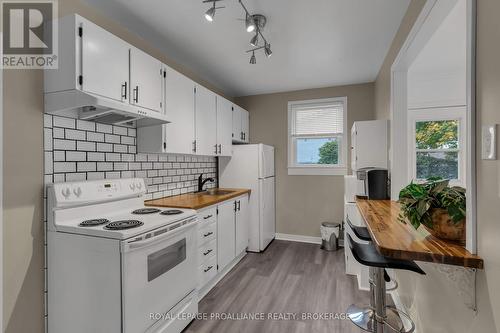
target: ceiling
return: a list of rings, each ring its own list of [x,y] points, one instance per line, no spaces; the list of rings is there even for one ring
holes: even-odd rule
[[[210,23],[203,16],[210,5],[198,0],[84,0],[135,33],[154,44],[174,61],[195,72],[201,77],[221,89],[229,96],[241,96],[358,83],[374,81],[409,4],[409,0],[243,0],[251,14],[259,13],[267,16],[268,22],[264,34],[271,44],[273,53],[272,58],[266,58],[262,51],[257,52],[257,65],[249,65],[250,54],[244,52],[250,48],[249,42],[252,34],[246,32],[243,21],[244,13],[237,0],[224,0],[217,4],[227,7],[217,11],[214,22]]]

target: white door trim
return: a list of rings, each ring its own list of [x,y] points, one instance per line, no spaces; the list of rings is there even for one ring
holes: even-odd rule
[[[469,252],[476,254],[477,249],[476,222],[476,172],[475,163],[476,159],[475,146],[475,120],[476,116],[475,105],[475,52],[476,0],[427,0],[421,12],[393,64],[391,68],[391,104],[390,108],[391,126],[390,154],[392,183],[391,198],[397,200],[400,189],[407,183],[409,170],[408,165],[402,166],[408,160],[407,153],[407,120],[408,116],[407,107],[407,74],[410,66],[444,19],[454,7],[458,1],[467,1],[467,106],[467,155],[466,159],[467,199],[467,215],[466,220],[467,236],[466,247]],[[394,161],[398,161],[398,169],[393,168]]]
[[[3,290],[3,69],[1,61],[0,63],[0,332],[3,332]],[[0,55],[3,59],[3,51],[2,47],[3,43],[3,35],[0,31]]]

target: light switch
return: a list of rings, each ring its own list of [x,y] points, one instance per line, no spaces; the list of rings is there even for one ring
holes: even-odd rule
[[[482,160],[496,160],[496,125],[482,125]]]

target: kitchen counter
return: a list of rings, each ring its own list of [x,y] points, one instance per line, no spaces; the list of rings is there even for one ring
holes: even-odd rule
[[[231,193],[224,194],[210,195],[205,192],[191,193],[145,201],[145,205],[148,206],[164,207],[181,208],[198,210],[230,199],[238,197],[245,194],[248,194],[252,191],[248,189],[225,189],[219,188],[218,191],[230,191]]]
[[[424,228],[414,229],[409,223],[405,224],[398,220],[400,210],[400,206],[398,202],[387,200],[369,200],[357,198],[356,202],[357,206],[366,224],[377,250],[384,256],[392,258],[454,265],[472,268],[483,269],[483,259],[470,253],[461,245],[457,243],[440,239],[429,234]]]

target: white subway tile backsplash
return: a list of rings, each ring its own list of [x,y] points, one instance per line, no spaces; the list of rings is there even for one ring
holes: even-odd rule
[[[122,135],[127,135],[128,133],[128,129],[125,127],[113,126],[113,134]]]
[[[108,133],[112,133],[113,131],[113,127],[112,125],[97,123],[96,126],[96,130],[97,132]]]
[[[97,123],[88,121],[82,120],[77,120],[76,123],[76,128],[80,130],[90,131],[95,132],[96,128],[96,124]]]
[[[54,139],[53,142],[53,149],[62,150],[75,150],[76,148],[76,143],[75,141],[60,139]]]
[[[76,163],[74,162],[54,162],[53,165],[53,172],[58,173],[67,173],[76,172]]]
[[[53,116],[53,126],[56,127],[61,127],[74,129],[75,127],[75,119],[71,118],[62,117],[58,116]]]
[[[112,178],[126,178],[135,177],[144,178],[148,188],[146,199],[192,192],[196,190],[197,178],[200,173],[205,173],[204,177],[216,177],[216,158],[211,157],[165,154],[136,154],[136,130],[134,129],[67,118],[56,116],[44,115],[44,121],[45,179],[46,183],[56,182],[90,180]],[[215,187],[215,183],[207,183],[206,188]]]
[[[87,141],[102,142],[104,142],[104,135],[103,133],[93,132],[87,132]]]
[[[85,161],[86,159],[86,154],[85,152],[73,151],[66,151],[66,161]]]
[[[96,162],[78,162],[77,165],[77,171],[80,172],[87,172],[96,171]]]
[[[96,151],[96,143],[92,142],[84,141],[78,141],[77,144],[77,150],[82,151]]]
[[[105,142],[108,143],[120,143],[120,136],[112,134],[105,134]]]

